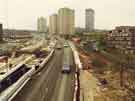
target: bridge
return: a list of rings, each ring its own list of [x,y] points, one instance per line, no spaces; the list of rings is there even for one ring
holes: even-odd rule
[[[27,59],[23,62],[21,62],[21,64],[25,64],[28,69],[28,72],[24,73],[19,79],[19,76],[15,83],[11,84],[10,82],[6,89],[2,90],[0,96],[1,99],[0,100],[5,101],[75,101],[76,97],[76,81],[77,78],[75,77],[76,73],[76,66],[74,58],[74,54],[73,50],[68,42],[66,44],[68,45],[66,46],[65,47],[63,42],[61,42],[57,41],[57,42],[48,55],[48,56],[43,57],[36,59],[33,55],[31,58]],[[4,78],[1,80],[0,85],[2,85],[1,81],[2,82],[9,82],[9,79],[11,83],[13,81],[11,80],[15,78],[10,77],[10,75],[15,75],[16,70],[14,70]],[[19,68],[23,65],[18,64],[16,68]],[[65,52],[68,48],[69,52]],[[67,57],[65,60],[64,57]],[[69,62],[64,62],[64,61],[68,61]],[[63,64],[63,63],[67,63],[68,64]],[[19,72],[22,73],[22,72],[23,71]],[[70,69],[65,69],[68,68]],[[16,75],[17,76],[20,74]]]

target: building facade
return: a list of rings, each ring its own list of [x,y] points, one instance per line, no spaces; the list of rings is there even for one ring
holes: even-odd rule
[[[94,31],[95,21],[95,17],[94,19],[95,14],[94,10],[90,8],[91,9],[86,9],[85,12],[85,26],[86,32],[89,32]]]
[[[57,34],[58,32],[58,18],[57,14],[54,14],[50,16],[49,19],[49,33],[52,34]]]
[[[74,10],[70,10],[70,34],[74,34],[75,32],[75,11]]]
[[[43,17],[39,17],[41,18],[38,18],[37,24],[37,28],[38,32],[43,33],[47,32],[47,23],[45,18]]]
[[[64,35],[70,35],[74,33],[75,29],[75,21],[74,10],[67,8],[61,8],[60,10],[59,8],[58,15],[58,30],[59,34]]]
[[[107,43],[108,47],[114,48],[121,49],[125,50],[129,52],[135,52],[135,27],[133,26],[121,26],[117,27],[113,30],[108,32],[107,35]]]

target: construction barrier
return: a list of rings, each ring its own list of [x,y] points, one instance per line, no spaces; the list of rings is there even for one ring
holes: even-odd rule
[[[79,57],[79,54],[76,48],[73,43],[69,41],[70,42],[68,42],[73,52],[73,54],[75,62],[76,68],[75,81],[75,86],[74,93],[74,97],[73,101],[84,101],[81,99],[82,97],[80,94],[80,82],[79,78],[80,74],[80,70],[82,70],[82,64]]]

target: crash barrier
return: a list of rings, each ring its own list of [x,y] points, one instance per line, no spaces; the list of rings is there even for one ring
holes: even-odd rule
[[[21,89],[27,82],[30,78],[30,77],[35,70],[34,68],[30,68],[32,69],[30,70],[26,73],[15,83],[4,91],[0,94],[0,101],[11,101],[12,99]]]
[[[46,65],[53,55],[53,54],[55,50],[53,49],[50,53],[42,62],[42,63],[39,64],[39,68],[37,69],[33,75],[41,71],[45,65]]]
[[[11,101],[20,91],[29,80],[30,80],[31,76],[32,76],[36,73],[40,71],[50,59],[53,55],[54,51],[55,50],[52,50],[49,55],[45,58],[41,64],[39,64],[39,68],[37,71],[34,65],[27,73],[26,73],[16,82],[11,86],[9,87],[4,91],[0,94],[0,101]],[[24,64],[33,58],[33,56],[29,57],[22,62],[20,63],[24,63]]]
[[[74,95],[74,97],[73,101],[83,101],[82,98],[83,98],[81,94],[80,96],[80,82],[79,78],[80,74],[80,70],[82,70],[82,64],[79,57],[79,54],[76,48],[72,42],[70,41],[68,42],[73,52],[73,54],[75,62],[76,68],[75,81]]]

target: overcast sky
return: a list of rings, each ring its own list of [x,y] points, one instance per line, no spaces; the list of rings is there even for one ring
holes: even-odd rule
[[[84,27],[85,25],[85,9],[88,8],[93,8],[95,11],[95,27],[99,29],[111,29],[118,25],[135,25],[135,0],[6,0],[0,0],[0,22],[4,23],[4,27],[6,27],[6,24],[9,23],[8,27],[10,28],[25,29],[36,29],[37,17],[39,16],[43,16],[47,18],[48,20],[49,15],[55,13],[57,13],[58,9],[64,7],[68,7],[74,9],[75,9],[75,16],[76,26]],[[8,16],[8,21],[7,18],[7,14]],[[8,1],[8,5],[7,2],[7,1]],[[8,13],[7,11],[8,8]]]

